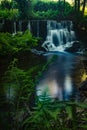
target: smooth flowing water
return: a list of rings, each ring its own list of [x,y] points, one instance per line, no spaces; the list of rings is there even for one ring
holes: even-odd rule
[[[77,95],[75,85],[73,78],[76,65],[78,64],[77,55],[73,53],[70,53],[71,50],[73,50],[73,52],[78,52],[79,48],[75,45],[78,45],[79,43],[76,38],[75,33],[73,29],[73,25],[72,21],[62,21],[58,23],[55,21],[49,21],[51,20],[45,21],[38,21],[32,20],[34,21],[28,21],[27,28],[29,31],[33,32],[33,36],[35,33],[35,36],[39,37],[43,36],[45,39],[45,40],[42,45],[45,51],[38,51],[34,49],[31,51],[35,53],[35,54],[42,55],[46,58],[48,65],[48,66],[46,70],[42,75],[42,76],[39,81],[39,82],[36,87],[36,94],[39,99],[39,100],[43,100],[42,98],[44,95],[45,99],[47,99],[49,98],[54,100],[55,99],[62,101],[64,100],[68,100],[71,98],[76,96]],[[23,21],[19,21],[19,30],[22,31],[23,29]],[[17,25],[15,21],[14,23],[14,34],[16,34],[17,30]],[[11,89],[11,93],[15,90]],[[9,94],[7,94],[7,98],[9,98]],[[15,93],[11,94],[14,95],[14,94]],[[46,31],[47,29],[47,33]],[[46,39],[45,37],[46,35]]]
[[[75,96],[74,93],[74,88],[75,88],[72,76],[74,75],[74,72],[75,66],[77,63],[76,59],[76,55],[68,52],[66,52],[67,48],[69,48],[68,49],[73,47],[73,44],[77,42],[76,39],[75,33],[73,29],[73,26],[72,21],[63,21],[59,23],[58,23],[55,21],[47,21],[47,35],[46,39],[42,45],[42,46],[46,51],[47,52],[37,51],[35,53],[41,54],[46,57],[47,61],[52,60],[49,65],[47,70],[44,72],[42,77],[39,82],[36,88],[36,92],[39,99],[40,100],[42,100],[42,96],[46,95],[45,96],[45,99],[49,98],[53,99],[57,99],[61,101],[64,100],[68,100],[72,97]],[[34,49],[33,51],[35,51]]]

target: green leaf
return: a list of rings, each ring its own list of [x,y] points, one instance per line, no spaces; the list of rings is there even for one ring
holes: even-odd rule
[[[66,106],[65,109],[68,115],[68,118],[71,119],[72,119],[72,107],[70,106]]]
[[[85,130],[87,129],[87,125],[82,125],[79,127],[85,128]]]

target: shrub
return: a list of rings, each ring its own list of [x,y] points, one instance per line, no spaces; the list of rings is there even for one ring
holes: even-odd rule
[[[23,33],[17,33],[17,34],[13,36],[12,34],[6,33],[0,33],[0,53],[1,55],[12,54],[16,53],[20,51],[22,51],[29,50],[38,45],[38,39],[34,38],[30,32],[29,31],[25,31],[25,33],[21,34]]]
[[[10,20],[15,20],[13,19],[17,20],[19,16],[18,10],[16,9],[12,10],[8,10],[6,9],[4,10],[0,10],[0,19],[2,19],[7,20],[5,19]]]

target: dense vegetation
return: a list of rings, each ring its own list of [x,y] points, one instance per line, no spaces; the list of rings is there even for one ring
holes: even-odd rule
[[[0,6],[0,21],[5,20],[17,21],[21,19],[21,20],[42,19],[55,19],[59,21],[59,20],[70,19],[76,23],[80,25],[80,27],[84,27],[87,31],[87,14],[85,14],[86,5],[86,1],[84,0],[74,0],[74,2],[73,6],[69,4],[69,3],[64,0],[60,0],[56,2],[51,1],[51,2],[38,1],[34,0],[33,1],[29,0],[14,0],[10,1],[6,0],[2,0]]]
[[[15,35],[14,35],[7,33],[0,33],[0,55],[7,55],[10,54],[8,55],[12,54],[11,55],[15,53],[17,53],[21,51],[30,50],[36,46],[38,45],[38,39],[34,38],[31,33],[27,30],[28,31],[24,31],[26,32],[22,34],[21,32],[20,34],[20,32]]]
[[[47,18],[52,19],[59,19],[67,17],[71,14],[73,13],[73,7],[71,7],[69,3],[66,3],[65,5],[65,9],[64,7],[64,3],[63,2],[59,3],[51,2],[47,3],[43,2],[37,2],[34,7],[34,11],[35,11],[37,16],[40,18],[45,19],[49,19]],[[60,14],[61,12],[61,16]]]
[[[52,2],[37,1],[33,0],[34,1],[28,0],[14,0],[10,1],[6,0],[2,0],[4,1],[1,1],[0,8],[0,19],[12,19],[10,20],[17,19],[15,20],[20,19],[36,19],[34,18],[39,19],[37,18],[42,19],[60,19],[60,15],[62,19],[63,18],[67,18],[69,15],[69,17],[73,15],[75,15],[75,13],[80,13],[80,8],[82,8],[81,10],[82,14],[84,14],[86,6],[86,4],[85,0],[81,1],[79,0],[75,0],[75,5],[74,3],[72,7],[68,2],[67,2],[64,0],[60,0],[57,2],[50,1]],[[60,14],[61,12],[61,16]],[[52,15],[53,14],[55,15]]]
[[[48,20],[46,19],[65,20],[71,20],[75,23],[77,32],[80,31],[85,36],[81,39],[83,44],[84,42],[87,48],[87,35],[86,37],[87,31],[87,15],[84,15],[86,4],[86,0],[75,0],[75,4],[72,6],[64,0],[60,0],[56,2],[47,2],[36,0],[11,0],[13,1],[6,0],[2,0],[0,4],[0,30],[3,32],[0,32],[0,129],[3,130],[59,130],[87,130],[87,103],[86,99],[82,98],[80,102],[75,101],[73,100],[65,102],[61,102],[57,101],[52,102],[49,100],[45,100],[45,95],[42,97],[45,101],[39,102],[35,95],[35,87],[39,80],[42,75],[42,72],[47,69],[48,66],[52,59],[47,62],[41,56],[39,57],[31,53],[31,49],[38,47],[41,39],[33,36],[29,30],[27,30],[24,32],[16,32],[16,34],[12,34],[7,32],[7,30],[3,31],[2,29],[2,25],[6,21],[11,22],[23,20],[28,21],[26,20],[37,19],[35,20],[41,19]],[[83,94],[86,98],[87,94]],[[79,9],[82,8],[82,10]]]

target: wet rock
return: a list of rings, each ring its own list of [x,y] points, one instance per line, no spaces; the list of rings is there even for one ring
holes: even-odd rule
[[[73,47],[66,48],[65,52],[66,51],[71,52],[78,52],[80,48],[80,42],[79,41],[75,41],[72,46]]]

